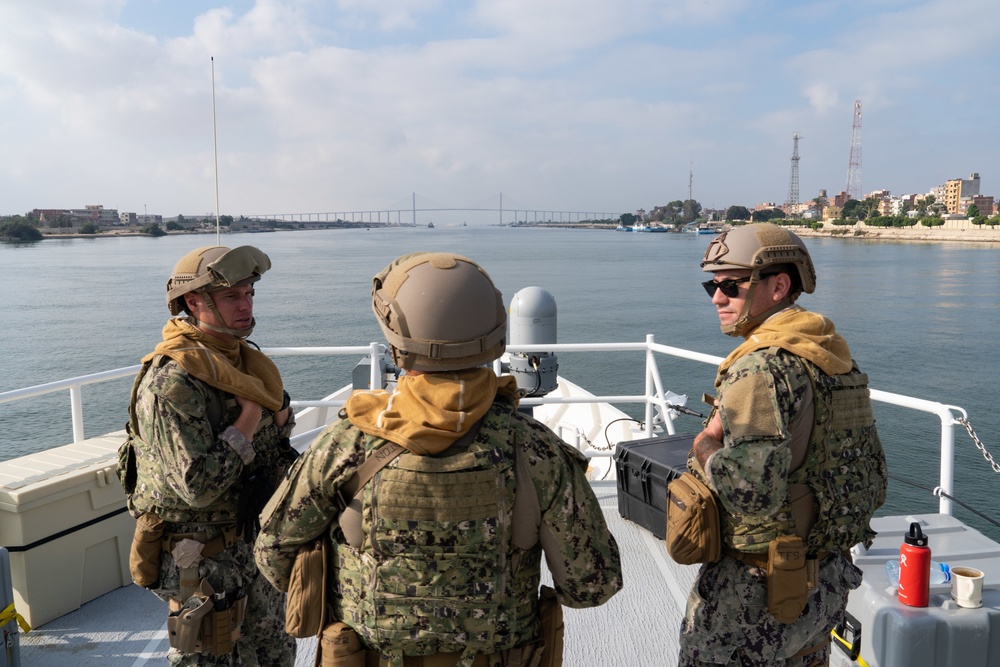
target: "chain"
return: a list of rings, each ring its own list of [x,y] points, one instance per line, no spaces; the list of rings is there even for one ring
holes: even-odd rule
[[[955,421],[965,427],[976,446],[982,454],[985,460],[987,460],[991,466],[994,472],[1000,474],[1000,465],[993,458],[975,432],[967,418],[959,417]]]

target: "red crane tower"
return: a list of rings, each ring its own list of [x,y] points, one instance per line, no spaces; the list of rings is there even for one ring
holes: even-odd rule
[[[861,100],[857,99],[854,104],[854,112],[852,133],[850,155],[846,187],[845,191],[851,199],[860,200],[862,191],[861,182],[861,171],[862,157],[861,134],[862,104]]]

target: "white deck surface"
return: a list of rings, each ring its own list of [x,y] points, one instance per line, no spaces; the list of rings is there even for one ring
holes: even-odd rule
[[[619,544],[623,558],[625,588],[608,603],[596,609],[565,609],[565,665],[574,667],[670,665],[676,663],[678,629],[688,591],[697,569],[677,566],[668,557],[662,542],[640,527],[621,518],[618,513],[616,483],[611,481],[594,483],[608,522]],[[73,612],[20,636],[22,666],[27,667],[61,667],[68,665],[87,667],[91,665],[140,667],[145,664],[163,664],[166,654],[165,606],[152,594],[133,585],[107,593]],[[315,640],[302,640],[299,645],[297,666],[311,666]]]

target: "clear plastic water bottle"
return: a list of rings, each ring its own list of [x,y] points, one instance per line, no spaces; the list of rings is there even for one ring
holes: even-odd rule
[[[949,583],[951,580],[950,566],[946,563],[941,563],[931,560],[930,565],[929,582],[931,585]],[[898,586],[899,576],[899,560],[888,560],[885,565],[885,569],[889,585],[894,587]]]

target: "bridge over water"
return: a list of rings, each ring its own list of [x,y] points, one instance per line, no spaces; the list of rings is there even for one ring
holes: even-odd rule
[[[263,213],[243,216],[252,220],[266,220],[290,222],[318,223],[343,221],[361,223],[392,225],[418,225],[441,221],[464,222],[465,213],[475,216],[476,220],[502,225],[536,222],[561,222],[566,223],[596,220],[616,220],[622,213],[594,211],[580,211],[545,209],[523,205],[500,193],[483,201],[464,206],[450,206],[421,197],[414,193],[410,197],[380,209],[358,210],[346,210],[298,213],[286,212]]]

